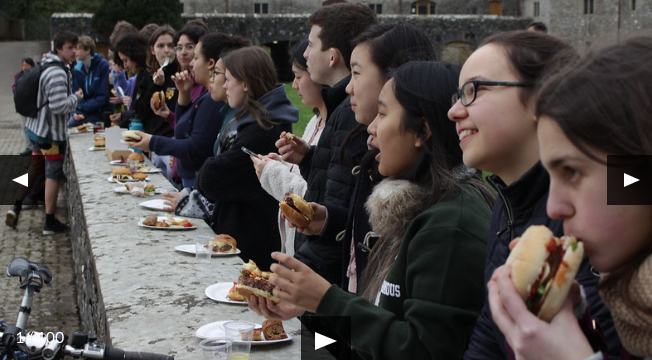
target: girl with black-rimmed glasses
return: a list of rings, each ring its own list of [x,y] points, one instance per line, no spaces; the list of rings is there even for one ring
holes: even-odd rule
[[[573,48],[565,42],[547,34],[523,31],[514,31],[497,34],[486,39],[465,63],[460,74],[458,93],[452,97],[454,102],[448,114],[450,119],[455,122],[465,165],[494,174],[487,179],[499,194],[494,207],[489,235],[485,267],[485,282],[489,281],[495,269],[504,264],[509,253],[509,243],[531,225],[546,225],[558,236],[563,235],[562,222],[548,217],[546,213],[546,202],[548,195],[549,177],[540,162],[533,102],[541,81],[556,71],[560,66],[576,60],[577,55]],[[487,300],[477,323],[464,359],[507,359],[512,350],[505,346],[505,338],[493,320]],[[585,259],[576,278],[585,289],[591,314],[604,331],[609,343],[610,351],[618,353],[620,346],[610,315],[600,299],[596,287],[598,279],[591,270],[591,264]]]

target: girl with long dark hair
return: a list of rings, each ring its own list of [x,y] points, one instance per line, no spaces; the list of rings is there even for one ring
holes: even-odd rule
[[[378,100],[378,114],[368,127],[372,146],[379,150],[375,158],[380,173],[387,177],[376,186],[366,204],[372,229],[380,235],[365,271],[363,297],[356,296],[333,285],[296,259],[276,252],[271,256],[286,266],[273,264],[270,282],[275,285],[274,294],[283,301],[278,305],[252,298],[248,301],[254,310],[267,316],[284,318],[293,307],[325,316],[351,316],[351,327],[336,323],[329,323],[341,338],[350,337],[352,348],[364,359],[430,358],[445,359],[459,359],[466,348],[474,324],[482,305],[483,283],[483,262],[492,196],[482,181],[476,178],[473,170],[464,167],[454,128],[445,116],[450,106],[449,97],[456,91],[456,81],[459,71],[454,65],[438,62],[411,62],[400,67],[383,87]]]

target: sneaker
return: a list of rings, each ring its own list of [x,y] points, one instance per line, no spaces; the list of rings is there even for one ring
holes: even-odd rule
[[[30,155],[32,154],[32,150],[28,148],[25,149],[25,150],[20,153],[19,154],[19,155],[24,156]]]
[[[14,229],[16,228],[18,220],[18,216],[14,210],[12,209],[8,211],[6,215],[6,222],[5,220],[6,225]]]
[[[54,235],[55,233],[59,233],[67,231],[69,228],[69,226],[60,222],[60,221],[56,219],[55,218],[53,222],[50,226],[48,226],[47,222],[43,230],[43,235]]]

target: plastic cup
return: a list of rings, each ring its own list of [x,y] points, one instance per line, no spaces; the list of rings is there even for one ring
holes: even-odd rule
[[[211,249],[210,249],[206,246],[208,242],[199,243],[201,242],[196,242],[195,245],[195,250],[196,260],[199,262],[209,262],[211,258]]]
[[[255,326],[255,323],[244,321],[231,321],[225,323],[223,325],[227,339],[232,341],[231,350],[228,357],[228,360],[248,360],[250,355],[251,343]]]
[[[93,133],[96,134],[101,133],[99,134],[104,133],[104,122],[95,122],[93,126]]]
[[[231,350],[232,344],[230,340],[223,338],[211,338],[202,340],[199,344],[203,354],[203,359],[210,360],[226,360]]]

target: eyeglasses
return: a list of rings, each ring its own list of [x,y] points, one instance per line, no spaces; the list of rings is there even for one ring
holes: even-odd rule
[[[216,70],[209,70],[211,78],[211,80],[215,80],[214,79],[217,74],[225,74],[225,72],[221,72]]]
[[[477,94],[477,88],[480,86],[507,86],[526,87],[530,87],[534,85],[532,84],[520,82],[506,82],[490,81],[472,80],[463,84],[461,88],[452,96],[452,106],[460,99],[463,106],[468,106],[474,102],[476,98]]]
[[[189,43],[185,45],[178,45],[174,47],[174,50],[177,51],[181,51],[185,48],[186,50],[191,51],[195,48],[195,44]]]

